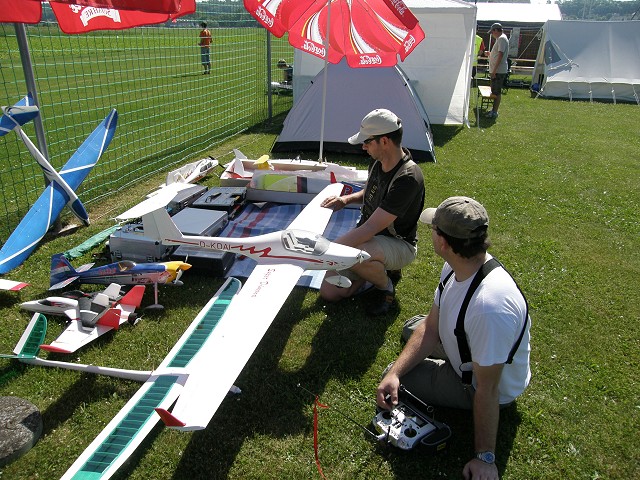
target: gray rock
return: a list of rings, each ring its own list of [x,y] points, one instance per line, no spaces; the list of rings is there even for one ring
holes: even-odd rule
[[[18,397],[10,396],[0,396],[0,467],[4,466],[20,457],[30,450],[40,437],[43,429],[42,417],[39,411],[34,405],[27,401]]]

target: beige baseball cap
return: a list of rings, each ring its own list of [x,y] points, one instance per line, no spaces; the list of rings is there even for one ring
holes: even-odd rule
[[[487,230],[489,222],[489,217],[484,207],[472,198],[461,196],[454,196],[446,199],[436,208],[429,208],[424,210],[420,216],[420,221],[427,224],[435,226],[446,234],[452,237],[462,239],[468,239],[481,237]]]
[[[402,126],[400,118],[398,117],[391,111],[386,109],[375,109],[363,118],[359,132],[349,138],[348,142],[354,145],[362,143],[369,137],[386,134],[396,131]]]

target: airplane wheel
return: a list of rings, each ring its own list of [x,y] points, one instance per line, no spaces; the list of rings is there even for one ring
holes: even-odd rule
[[[140,319],[139,318],[136,313],[131,313],[128,318],[128,322],[133,326],[137,324]]]

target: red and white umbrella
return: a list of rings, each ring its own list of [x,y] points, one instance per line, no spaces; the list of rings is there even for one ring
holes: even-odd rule
[[[399,0],[244,0],[245,9],[260,23],[278,38],[288,32],[289,43],[294,47],[336,64],[345,56],[349,65],[354,68],[367,67],[387,67],[396,65],[398,54],[403,61],[425,37],[417,19],[403,2]]]
[[[325,77],[327,61],[335,64],[345,57],[349,66],[354,68],[391,67],[396,65],[399,57],[403,61],[426,36],[417,19],[402,0],[244,0],[244,6],[255,19],[277,37],[282,37],[287,31],[289,43],[294,47],[325,60]],[[322,159],[326,90],[326,76],[323,92],[321,129],[320,140],[320,159]]]
[[[49,0],[61,30],[65,33],[72,34],[84,33],[96,30],[117,30],[130,28],[138,26],[162,23],[190,13],[194,13],[196,9],[195,0]],[[2,0],[4,6],[0,12],[0,23],[25,23],[34,24],[40,22],[42,13],[40,0]]]

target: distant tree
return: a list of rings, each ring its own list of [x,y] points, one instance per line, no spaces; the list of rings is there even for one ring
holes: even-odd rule
[[[636,12],[640,11],[640,0],[626,1],[602,0],[560,0],[558,4],[562,14],[562,19],[573,20],[621,20],[626,19],[630,20]],[[637,19],[640,14],[636,14]]]

